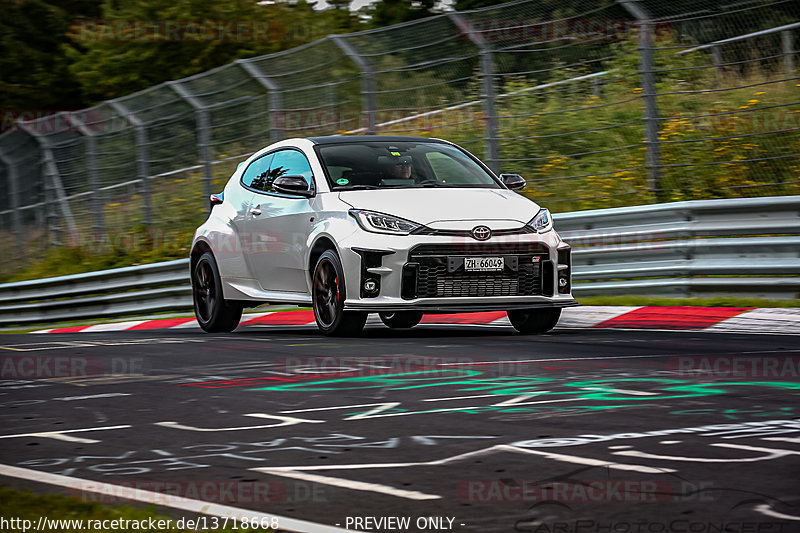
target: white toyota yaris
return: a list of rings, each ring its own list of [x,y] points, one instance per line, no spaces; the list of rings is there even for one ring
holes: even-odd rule
[[[191,269],[196,317],[204,331],[233,331],[240,319],[243,307],[267,303],[311,305],[320,330],[327,335],[356,335],[362,330],[369,312],[377,312],[389,328],[413,328],[425,313],[506,310],[513,326],[522,333],[542,333],[555,327],[563,307],[577,305],[571,294],[570,248],[553,229],[549,211],[515,192],[526,184],[518,174],[494,175],[482,162],[458,146],[438,139],[379,136],[335,136],[285,140],[260,150],[238,167],[221,194],[212,195],[209,219],[196,230],[191,252]]]

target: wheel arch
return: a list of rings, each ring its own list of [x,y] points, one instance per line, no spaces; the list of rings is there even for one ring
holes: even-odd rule
[[[214,254],[214,253],[210,245],[204,240],[198,239],[194,244],[190,253],[190,272],[193,272],[198,260],[201,256],[207,252]]]
[[[308,280],[311,284],[314,269],[319,258],[325,250],[334,250],[341,259],[340,251],[334,241],[329,235],[323,234],[316,238],[309,250],[308,263]]]

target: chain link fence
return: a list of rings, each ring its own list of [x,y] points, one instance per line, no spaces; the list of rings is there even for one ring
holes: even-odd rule
[[[800,3],[793,0],[751,0],[714,5],[696,0],[621,0],[599,4],[588,0],[564,0],[556,10],[551,2],[520,0],[469,12],[449,12],[419,21],[322,39],[281,53],[243,60],[184,79],[170,82],[78,112],[65,112],[31,121],[18,121],[16,129],[0,134],[0,176],[8,194],[0,196],[0,242],[5,245],[4,267],[37,257],[50,246],[93,246],[110,251],[140,239],[147,246],[170,232],[187,236],[206,214],[208,194],[220,188],[239,162],[263,146],[283,138],[316,135],[377,133],[441,137],[458,143],[485,160],[494,171],[521,173],[529,181],[525,194],[556,211],[565,211],[693,199],[800,194],[800,81],[797,58],[800,30]]]

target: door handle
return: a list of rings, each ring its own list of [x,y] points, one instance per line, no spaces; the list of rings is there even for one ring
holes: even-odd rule
[[[258,216],[262,214],[262,209],[261,211],[260,206],[256,207],[255,207],[250,210],[250,213],[255,216]]]

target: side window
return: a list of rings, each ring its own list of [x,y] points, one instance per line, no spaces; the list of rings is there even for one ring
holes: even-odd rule
[[[310,164],[304,154],[296,150],[283,150],[275,153],[274,158],[270,166],[269,179],[270,184],[277,178],[283,176],[303,176],[310,185],[313,181],[313,175]]]
[[[246,186],[261,190],[266,190],[263,187],[267,180],[271,164],[274,154],[267,154],[252,162],[245,171],[242,177],[242,183]]]

